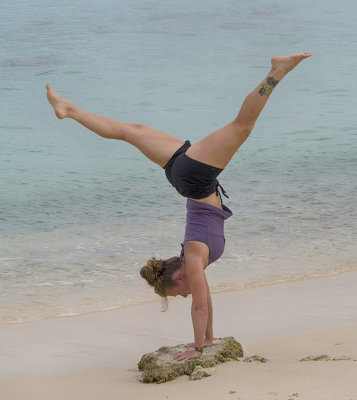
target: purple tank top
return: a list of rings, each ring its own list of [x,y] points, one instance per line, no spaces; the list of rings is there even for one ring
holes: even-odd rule
[[[209,248],[209,260],[208,265],[220,258],[224,251],[225,244],[224,229],[224,221],[229,218],[232,214],[231,210],[222,204],[223,210],[217,207],[190,199],[187,199],[187,204],[186,225],[184,241],[181,245],[182,248],[180,257],[183,261],[184,253],[184,246],[187,241],[197,241],[205,243]]]

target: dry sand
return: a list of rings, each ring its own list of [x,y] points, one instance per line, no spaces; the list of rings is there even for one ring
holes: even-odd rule
[[[0,326],[0,400],[18,400],[67,399],[72,400],[117,399],[255,399],[287,400],[291,399],[322,400],[357,400],[357,324],[357,272],[350,272],[338,276],[213,295],[214,311],[214,328],[216,337],[233,336],[242,344],[246,357],[256,354],[269,358],[267,363],[232,362],[217,366],[215,375],[199,381],[189,381],[186,376],[163,384],[143,384],[137,381],[136,363],[144,353],[152,351],[161,346],[187,342],[192,340],[189,299],[172,300],[167,313],[160,312],[160,303],[154,303],[83,316],[4,326]],[[306,356],[328,355],[332,358],[346,357],[350,359],[334,361],[298,361]]]

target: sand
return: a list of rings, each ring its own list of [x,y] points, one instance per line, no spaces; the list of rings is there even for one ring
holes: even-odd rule
[[[0,400],[45,399],[145,399],[260,399],[283,400],[293,399],[324,400],[357,400],[357,324],[357,271],[330,277],[213,295],[214,311],[214,329],[216,337],[233,336],[242,344],[246,356],[259,355],[268,358],[268,363],[231,362],[217,366],[215,375],[198,381],[191,381],[185,376],[163,384],[143,384],[137,381],[137,364],[142,354],[152,351],[161,346],[188,342],[192,340],[189,299],[172,299],[167,313],[160,312],[160,302],[82,316],[54,319],[39,322],[4,326],[0,327]],[[330,355],[331,361],[299,361],[306,356]],[[348,358],[333,362],[332,358],[344,358]]]

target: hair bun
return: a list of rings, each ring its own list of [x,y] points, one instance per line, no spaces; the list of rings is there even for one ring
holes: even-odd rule
[[[176,282],[172,279],[173,273],[183,266],[179,257],[172,257],[166,260],[158,260],[154,257],[147,261],[146,265],[141,268],[140,273],[141,277],[145,279],[150,286],[154,287],[154,291],[162,297],[166,299],[167,293],[167,289],[176,286]],[[167,306],[162,308],[167,309]]]
[[[154,256],[153,258],[148,261],[146,265],[141,268],[140,273],[141,277],[145,279],[146,279],[149,284],[149,285],[154,286],[156,281],[158,281],[162,274],[164,269],[162,260],[156,260]]]

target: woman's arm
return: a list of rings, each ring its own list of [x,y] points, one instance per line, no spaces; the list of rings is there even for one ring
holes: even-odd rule
[[[204,340],[208,325],[209,317],[208,294],[207,290],[208,286],[204,271],[205,264],[206,266],[209,251],[207,245],[200,242],[191,242],[187,242],[185,246],[185,253],[184,264],[185,274],[188,280],[192,296],[191,314],[193,326],[195,343],[195,347],[204,347]],[[194,358],[198,358],[202,355],[194,349],[177,355],[173,359],[177,361],[185,361]]]
[[[208,313],[208,319],[205,334],[204,346],[208,346],[212,344],[213,336],[213,312],[212,301],[208,284],[207,279],[206,280],[207,295]]]
[[[211,346],[213,341],[213,310],[212,303],[209,286],[208,285],[207,280],[206,278],[207,295],[208,315],[207,325],[206,328],[204,342],[204,347]],[[195,342],[191,342],[193,343],[189,343],[184,347],[190,348],[194,348],[195,346]]]

